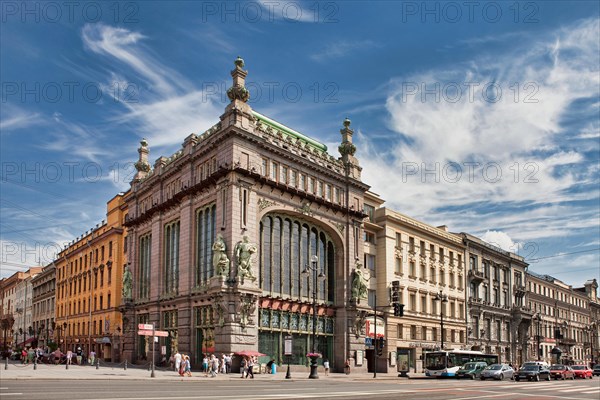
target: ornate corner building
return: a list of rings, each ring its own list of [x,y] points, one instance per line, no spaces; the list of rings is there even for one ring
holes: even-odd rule
[[[338,366],[364,348],[364,337],[357,323],[368,305],[353,294],[352,284],[357,266],[363,258],[362,233],[364,196],[369,187],[361,181],[361,168],[355,154],[350,120],[343,121],[339,159],[329,155],[326,146],[252,109],[247,102],[249,97],[245,84],[244,62],[239,57],[232,72],[233,84],[227,93],[230,100],[219,122],[202,134],[191,134],[184,141],[181,149],[171,156],[158,158],[152,167],[148,161],[149,143],[144,139],[138,151],[137,172],[126,195],[131,286],[121,305],[125,335],[124,356],[131,362],[144,362],[151,354],[151,345],[146,337],[137,335],[137,324],[154,324],[155,328],[167,332],[155,349],[156,356],[163,352],[167,358],[176,351],[191,354],[192,364],[199,364],[206,353],[230,353],[245,350],[258,350],[282,363],[288,361],[282,353],[285,336],[291,336],[293,345],[292,365],[306,365],[306,354],[313,348],[312,335],[316,337],[316,349]]]

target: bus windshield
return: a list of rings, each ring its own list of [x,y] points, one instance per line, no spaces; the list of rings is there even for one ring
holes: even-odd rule
[[[431,370],[441,370],[446,368],[446,362],[447,356],[445,352],[443,353],[426,353],[425,358],[425,368]]]

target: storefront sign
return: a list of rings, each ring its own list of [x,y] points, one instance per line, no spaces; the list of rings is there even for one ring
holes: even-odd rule
[[[375,331],[378,337],[385,337],[385,323],[384,318],[371,316],[366,318],[365,323],[365,328],[366,336],[371,338],[375,338]]]

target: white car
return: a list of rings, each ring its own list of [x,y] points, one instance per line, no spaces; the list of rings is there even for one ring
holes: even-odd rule
[[[481,380],[489,379],[504,380],[505,378],[512,379],[514,372],[513,368],[506,364],[492,364],[483,370],[480,375]]]

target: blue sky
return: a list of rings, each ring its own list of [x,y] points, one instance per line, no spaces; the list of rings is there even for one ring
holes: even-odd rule
[[[335,156],[342,119],[351,118],[365,181],[386,200],[387,206],[433,225],[447,224],[453,232],[469,232],[527,257],[534,272],[545,273],[578,287],[591,277],[600,280],[600,202],[599,197],[600,125],[599,5],[594,1],[536,2],[289,1],[255,2],[76,2],[3,2],[0,17],[0,66],[2,89],[0,121],[1,159],[0,202],[1,277],[51,259],[56,248],[90,229],[104,218],[106,200],[129,187],[140,138],[148,138],[152,159],[175,152],[189,133],[200,133],[216,123],[225,106],[233,60],[239,55],[245,58],[252,108],[327,144]]]

